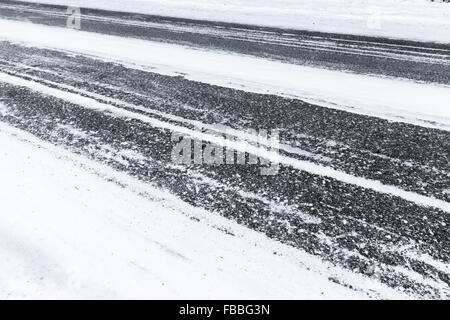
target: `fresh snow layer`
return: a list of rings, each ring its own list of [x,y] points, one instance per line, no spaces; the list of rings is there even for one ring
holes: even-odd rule
[[[0,218],[0,298],[40,299],[49,298],[65,299],[74,298],[128,298],[233,299],[356,298],[368,298],[367,292],[378,298],[402,298],[399,294],[371,279],[332,266],[310,255],[272,240],[214,214],[191,206],[161,190],[155,189],[123,174],[44,142],[22,131],[0,124],[0,173],[0,201],[2,205]],[[354,286],[353,290],[330,281],[329,276]]]
[[[106,60],[119,62],[130,67],[141,68],[162,74],[183,75],[187,79],[255,92],[276,94],[296,97],[319,105],[363,114],[372,115],[391,120],[450,130],[450,86],[421,83],[406,80],[349,73],[290,64],[242,55],[211,51],[203,51],[182,46],[106,35],[0,19],[0,39],[36,46],[82,53]]]
[[[238,23],[335,33],[354,34],[446,43],[450,43],[450,5],[426,0],[257,0],[108,0],[35,0],[32,2],[66,5],[72,5],[81,7],[130,12],[195,19]]]

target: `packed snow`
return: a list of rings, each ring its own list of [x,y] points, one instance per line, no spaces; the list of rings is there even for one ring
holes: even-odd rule
[[[261,0],[256,1],[250,0],[94,0],[36,0],[32,2],[66,5],[157,15],[246,24],[336,33],[353,34],[445,43],[450,43],[450,7],[449,3],[433,2],[426,0]]]

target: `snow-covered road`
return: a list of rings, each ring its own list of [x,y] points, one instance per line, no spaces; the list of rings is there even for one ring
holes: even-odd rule
[[[351,290],[329,280],[329,265],[312,256],[290,248],[210,212],[196,208],[163,191],[151,187],[121,173],[43,142],[24,132],[1,124],[0,129],[0,168],[2,175],[0,182],[0,200],[2,211],[0,218],[0,298],[16,299],[21,298],[71,298],[212,299],[283,299],[360,298],[378,297],[401,298],[400,294],[370,279],[335,268],[331,275],[346,283],[359,284],[358,288]]]
[[[0,182],[0,297],[51,298],[334,298],[448,298],[450,246],[448,227],[450,220],[450,111],[449,46],[346,36],[295,32],[279,46],[279,31],[218,24],[141,16],[94,11],[89,33],[60,27],[65,15],[54,15],[48,6],[41,12],[5,9],[0,0]],[[177,164],[173,162],[174,133],[248,153],[280,166],[276,175],[261,175],[260,165]],[[279,129],[278,153],[267,149],[269,141],[259,140],[249,129]],[[142,24],[136,29],[128,25],[129,18]],[[28,16],[33,23],[21,21]]]
[[[114,61],[168,75],[182,74],[186,78],[192,80],[259,93],[277,94],[302,99],[319,105],[395,120],[441,128],[450,130],[450,109],[447,104],[450,99],[450,84],[424,84],[411,81],[356,74],[289,64],[264,59],[218,52],[201,51],[181,46],[90,33],[5,20],[0,20],[0,29],[5,31],[0,35],[0,39],[42,47],[75,52],[97,57],[107,61]]]

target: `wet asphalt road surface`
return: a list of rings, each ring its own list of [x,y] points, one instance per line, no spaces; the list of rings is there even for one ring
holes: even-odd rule
[[[21,86],[0,81],[0,121],[29,132],[42,139],[115,168],[150,184],[164,188],[191,204],[218,213],[275,239],[367,276],[375,277],[394,288],[432,298],[450,298],[450,252],[449,213],[437,208],[422,206],[397,197],[294,168],[282,163],[278,175],[262,176],[258,165],[179,165],[172,162],[170,156],[175,143],[172,139],[172,130],[139,120],[141,115],[169,124],[191,128],[194,120],[206,125],[220,124],[242,132],[250,128],[280,128],[281,155],[289,158],[303,160],[335,169],[357,177],[364,177],[422,195],[450,202],[450,132],[380,119],[312,105],[299,100],[239,91],[134,69],[82,56],[0,42],[0,72],[54,89],[128,111],[133,117],[94,109]],[[285,30],[290,47],[269,41],[281,38],[278,30],[89,10],[82,13],[101,18],[83,21],[83,30],[199,46],[249,54],[302,64],[308,64],[363,73],[374,73],[449,84],[449,48],[441,45],[424,44],[346,36],[317,34]],[[56,6],[21,5],[21,11],[11,1],[0,1],[0,16],[39,23],[65,26],[67,16],[50,14],[62,10]],[[383,57],[342,52],[357,41],[354,50],[362,50],[361,46],[370,46],[373,51],[391,56]],[[334,38],[331,51],[321,51],[316,48]],[[293,46],[294,41],[316,41],[311,47]],[[415,58],[393,59],[399,52]],[[137,21],[145,25],[134,26],[119,21]],[[261,41],[261,33],[269,38]]]

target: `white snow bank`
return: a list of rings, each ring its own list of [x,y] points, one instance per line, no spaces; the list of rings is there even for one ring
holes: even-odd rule
[[[400,298],[399,294],[369,279],[329,265],[312,256],[278,243],[209,212],[194,208],[162,191],[154,189],[122,174],[43,142],[28,134],[0,123],[0,205],[0,299],[11,298],[31,299],[52,298],[64,299],[69,298],[177,298],[184,299],[213,298],[284,299],[305,298],[367,298],[366,294],[357,288],[369,289],[378,298]],[[358,290],[351,290],[327,280],[330,275],[351,284]],[[122,187],[103,178],[121,181]],[[219,228],[233,232],[234,236],[221,232]],[[192,215],[200,221],[191,220]]]
[[[35,0],[32,2],[67,5],[73,5],[83,7],[132,12],[177,17],[258,25],[335,33],[354,34],[446,43],[450,43],[450,5],[445,3],[439,3],[426,0],[260,0],[256,1],[252,0],[94,0]]]
[[[77,52],[119,62],[134,68],[142,68],[163,74],[176,75],[183,74],[187,79],[255,92],[294,96],[316,104],[357,113],[372,115],[387,119],[450,130],[450,86],[419,83],[413,81],[355,74],[289,64],[241,55],[210,51],[203,51],[182,46],[99,34],[0,19],[0,39],[37,46]]]

